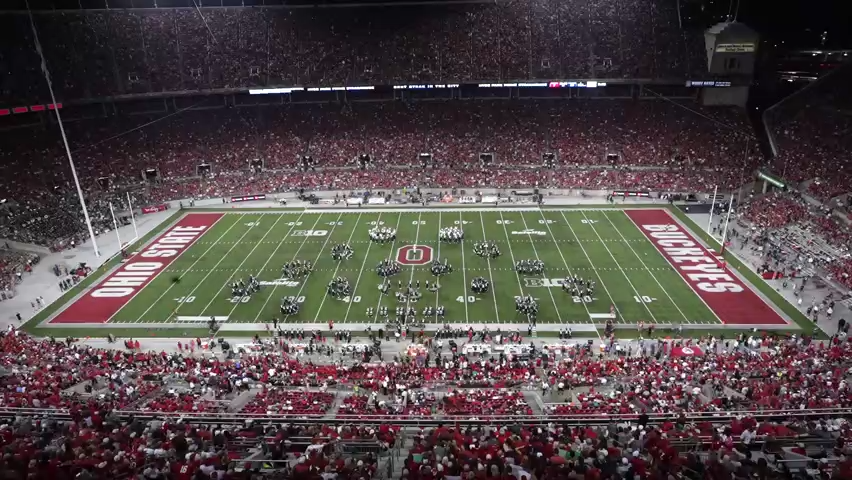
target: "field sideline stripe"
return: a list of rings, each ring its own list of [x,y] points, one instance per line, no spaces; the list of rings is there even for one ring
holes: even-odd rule
[[[595,266],[591,258],[588,254],[578,236],[574,230],[570,222],[565,215],[564,211],[560,211],[561,214],[566,224],[571,231],[577,241],[578,245],[583,252],[587,260],[595,272],[599,271]],[[598,275],[598,279],[599,279],[610,300],[612,307],[613,305],[619,317],[615,323],[622,323],[617,321],[627,319],[622,315],[619,307],[606,285],[602,275]]]
[[[594,223],[589,220],[585,212],[581,213],[588,223],[591,229],[600,240],[604,247],[627,281],[636,296],[640,296],[640,295],[624,269],[616,259],[606,243],[603,240],[596,228],[594,227]],[[642,303],[654,323],[659,323],[647,304],[643,302]]]
[[[184,277],[186,273],[190,271],[211,249],[217,245],[219,241],[227,235],[230,231],[241,219],[240,217],[236,217],[235,221],[228,228],[211,246],[190,265],[191,266],[178,276],[178,280]],[[137,319],[136,319],[131,323],[139,323],[146,314],[165,297],[168,293],[178,282],[172,282],[161,294],[157,299],[148,306]],[[223,215],[220,219],[224,217],[228,215]],[[163,319],[164,321],[168,319]]]
[[[624,239],[626,244],[643,266],[645,269],[651,276],[663,292],[677,309],[687,324],[692,323],[677,303],[671,296],[666,288],[664,288],[662,284],[654,273],[649,269],[647,265],[632,246],[627,240],[608,215],[604,212],[604,216],[616,232]]]
[[[560,324],[564,325],[565,323],[561,315],[559,307],[556,302],[554,296],[550,287],[546,288],[546,289],[551,299],[558,318]],[[529,242],[532,246],[536,259],[536,260],[541,261],[540,257],[535,246],[535,242]],[[520,213],[524,226],[525,230],[529,230],[529,228],[523,213],[523,212]],[[543,271],[542,276],[547,275]]]

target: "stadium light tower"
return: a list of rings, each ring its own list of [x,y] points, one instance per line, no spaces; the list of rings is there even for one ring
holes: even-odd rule
[[[53,109],[56,116],[67,157],[86,224],[96,257],[100,257],[100,253],[98,248],[88,212],[82,190],[73,160],[58,107]],[[51,103],[55,105],[56,101],[48,68],[45,60],[35,24],[28,0],[25,0],[30,24],[34,39],[34,46],[40,58],[41,64],[41,69],[46,81],[49,91],[51,99]]]

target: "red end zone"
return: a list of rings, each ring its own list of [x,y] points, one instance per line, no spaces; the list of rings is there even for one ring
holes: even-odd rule
[[[721,262],[717,259],[717,255],[708,250],[692,236],[664,210],[637,210],[625,212],[696,293],[726,325],[788,324],[787,322],[761,298],[749,288]]]
[[[188,214],[139,253],[126,261],[116,270],[53,318],[48,324],[91,323],[105,323],[189,247],[222,217],[222,213]]]

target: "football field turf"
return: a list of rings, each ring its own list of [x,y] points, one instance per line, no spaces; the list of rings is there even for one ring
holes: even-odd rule
[[[434,282],[429,260],[447,260],[454,272],[440,278],[437,294],[421,288],[422,298],[410,305],[417,310],[417,319],[434,324],[526,324],[526,318],[516,311],[515,296],[531,295],[539,301],[538,324],[603,324],[612,311],[618,324],[779,324],[787,322],[706,249],[682,248],[698,242],[664,209],[458,209],[380,210],[351,208],[342,210],[227,213],[188,213],[118,268],[104,276],[46,322],[51,326],[90,324],[115,327],[139,324],[203,326],[212,315],[227,325],[268,323],[276,316],[285,324],[367,324],[384,325],[378,307],[387,306],[392,320],[398,303],[394,295],[398,284]],[[560,282],[571,275],[597,282],[594,296],[576,297],[562,290]],[[385,258],[402,263],[400,272],[391,278],[390,294],[381,294],[375,266]],[[282,278],[282,265],[295,259],[313,262],[313,272],[303,279]],[[260,291],[247,296],[231,296],[231,283],[252,275],[260,279]],[[326,294],[326,285],[335,277],[345,277],[353,288],[350,296],[338,300]],[[545,263],[544,275],[529,276],[515,273],[514,262],[537,258]],[[382,244],[369,241],[368,230],[378,225],[397,229],[396,240]],[[473,252],[474,243],[485,240],[498,244],[501,254],[498,258],[481,258]],[[463,242],[451,245],[438,240],[440,228],[457,226],[464,230]],[[294,295],[302,304],[299,313],[287,316],[280,313],[281,298]],[[335,244],[349,244],[355,251],[351,258],[336,262],[329,253]],[[492,284],[487,293],[478,295],[469,289],[473,277],[483,277]],[[445,319],[421,314],[425,306],[445,306]]]

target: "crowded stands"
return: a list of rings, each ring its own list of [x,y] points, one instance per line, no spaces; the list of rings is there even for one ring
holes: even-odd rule
[[[50,12],[37,15],[35,21],[41,41],[57,96],[67,101],[124,94],[265,86],[418,83],[575,78],[693,78],[707,72],[701,34],[682,31],[673,4],[662,8],[651,0],[631,0],[618,6],[603,1],[599,4],[577,1],[527,0],[503,3],[357,8],[330,11],[316,8],[204,8],[200,11],[166,8]],[[24,102],[25,106],[44,99],[45,89],[28,19],[25,15],[4,15],[0,17],[0,30],[20,41],[7,45],[9,69],[17,74],[4,79],[0,93],[1,103]]]
[[[463,104],[422,102],[409,105],[391,102],[357,103],[344,107],[321,104],[298,104],[270,109],[190,111],[151,124],[148,116],[68,122],[66,129],[73,148],[76,167],[86,191],[87,203],[96,235],[111,231],[110,201],[119,213],[126,210],[128,192],[135,207],[181,199],[200,199],[295,190],[337,190],[386,189],[410,186],[447,188],[466,187],[596,189],[620,188],[659,191],[696,192],[738,186],[758,161],[752,156],[744,166],[734,132],[697,117],[671,102],[576,101],[557,108],[545,102],[504,103],[485,100]],[[31,130],[35,135],[24,140],[15,131],[1,135],[0,142],[14,147],[0,152],[0,166],[6,176],[4,214],[0,219],[0,237],[43,245],[59,250],[85,242],[85,228],[57,129],[50,125]],[[729,123],[741,122],[735,110],[719,108],[703,111]],[[559,160],[554,169],[541,169],[542,153],[554,152]],[[423,169],[417,155],[424,151],[432,153],[435,166]],[[478,163],[480,152],[494,153],[495,163],[485,169]],[[373,164],[362,171],[355,160],[360,153],[370,154]],[[318,162],[318,169],[304,169],[297,160],[303,154]],[[250,159],[263,161],[263,172],[248,168]],[[605,119],[602,123],[587,123],[589,116]],[[327,167],[349,168],[347,176]],[[143,182],[142,170],[156,173]]]
[[[824,469],[845,470],[846,441],[852,433],[846,421],[816,416],[803,420],[787,415],[783,421],[756,420],[747,415],[725,420],[690,420],[693,413],[774,409],[806,413],[852,405],[845,369],[852,343],[839,337],[829,344],[764,335],[730,340],[708,337],[693,345],[699,354],[675,357],[673,342],[648,339],[633,356],[615,351],[600,355],[578,345],[558,360],[553,353],[547,362],[506,357],[468,361],[457,354],[433,368],[463,383],[464,370],[475,364],[505,363],[539,372],[545,400],[557,401],[537,412],[522,391],[497,387],[454,387],[444,393],[428,392],[432,399],[396,394],[398,400],[422,405],[408,417],[377,398],[388,395],[388,383],[372,384],[365,394],[345,395],[335,412],[337,392],[270,387],[277,377],[331,379],[357,385],[359,379],[391,377],[398,392],[420,390],[420,379],[406,363],[323,365],[293,361],[280,351],[222,359],[207,355],[101,350],[67,341],[37,340],[12,329],[0,338],[2,406],[40,408],[68,419],[16,415],[0,428],[0,445],[16,454],[2,457],[2,469],[36,475],[48,471],[74,476],[86,470],[85,478],[110,478],[134,472],[149,478],[189,471],[210,477],[215,470],[235,475],[258,467],[245,462],[289,460],[285,472],[296,475],[304,464],[330,466],[328,472],[358,470],[369,479],[378,469],[377,459],[411,435],[412,442],[399,474],[404,478],[432,478],[471,471],[538,468],[526,460],[548,458],[543,470],[604,468],[643,469],[676,468],[680,441],[706,443],[706,450],[736,459],[717,464],[716,455],[693,461],[691,468],[744,468],[749,454],[738,446],[752,442],[812,442],[835,449],[824,455],[804,444],[794,447],[805,459],[834,458]],[[531,427],[501,423],[492,428],[447,424],[423,428],[371,423],[369,415],[399,418],[462,419],[532,418],[536,415],[559,415],[593,419],[603,413],[628,415],[605,428],[544,423]],[[292,425],[263,419],[280,418],[353,418],[366,425]],[[372,441],[378,450],[349,464],[331,444],[361,441],[361,450]],[[512,370],[491,370],[492,385],[512,379]],[[226,422],[236,408],[261,421]],[[644,412],[668,416],[650,423]],[[255,396],[241,407],[232,405],[251,393]],[[190,383],[190,391],[177,389],[172,382]],[[66,448],[54,448],[44,439],[56,440]],[[207,425],[221,414],[221,425]],[[792,453],[776,447],[775,455]],[[187,415],[206,415],[206,422]],[[239,395],[227,401],[225,391]]]
[[[792,95],[768,111],[764,118],[769,133],[774,140],[776,153],[773,163],[774,172],[790,182],[809,182],[804,186],[808,194],[824,202],[832,198],[849,192],[852,184],[852,165],[848,153],[852,147],[852,117],[848,114],[852,106],[852,94],[848,87],[852,79],[852,63],[847,63],[796,95]]]

